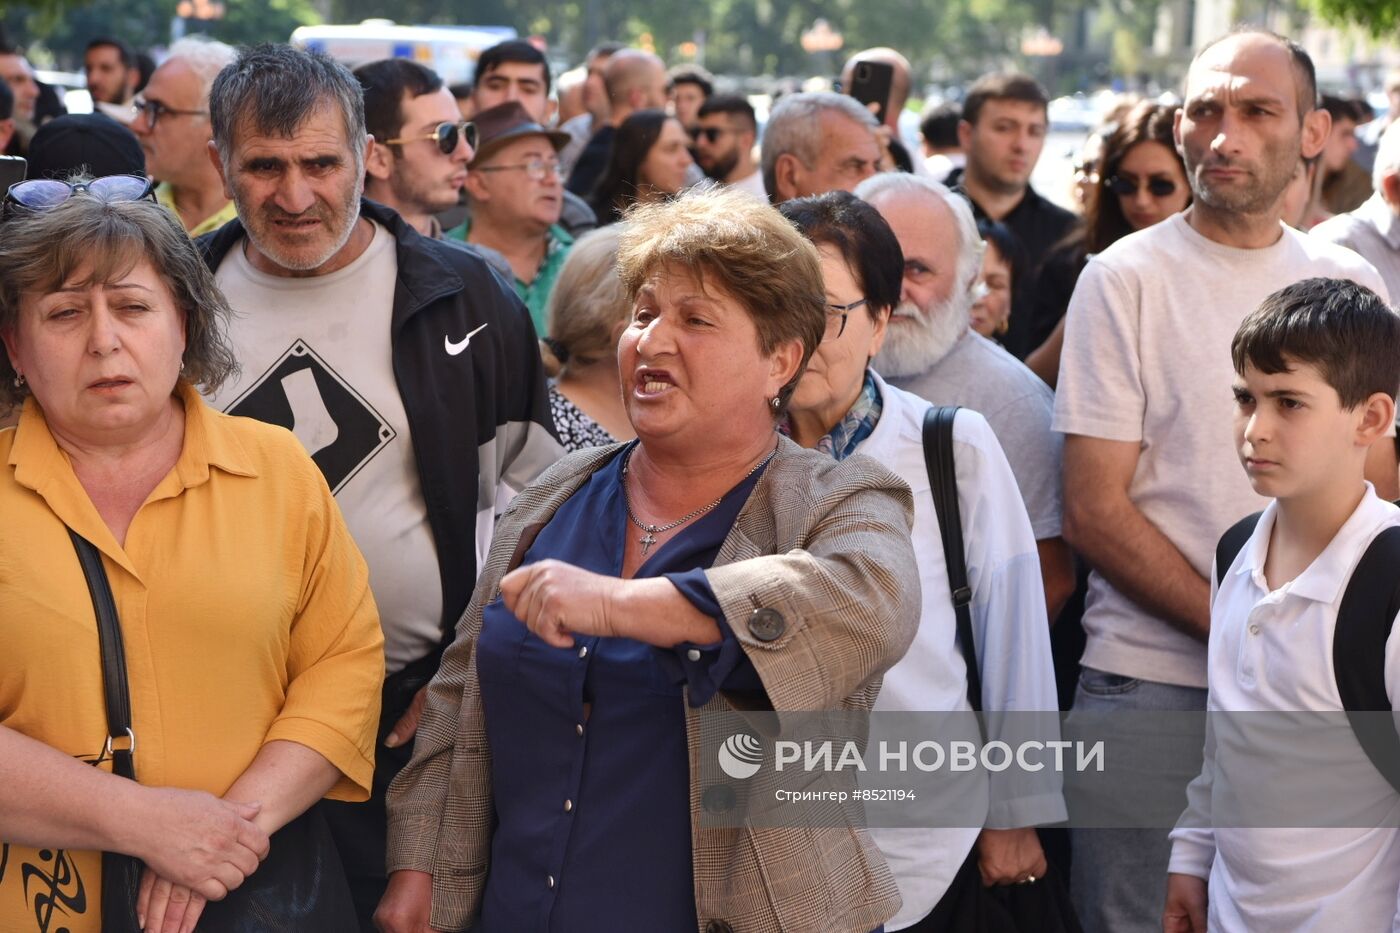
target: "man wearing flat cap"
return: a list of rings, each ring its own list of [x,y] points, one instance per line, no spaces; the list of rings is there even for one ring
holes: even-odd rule
[[[469,164],[466,186],[472,208],[467,222],[449,232],[448,236],[497,251],[510,264],[515,289],[529,310],[537,332],[544,333],[547,298],[573,240],[559,223],[563,202],[563,187],[557,152],[570,141],[567,134],[550,130],[536,121],[519,102],[511,101],[477,113],[475,120],[480,137],[474,158]]]

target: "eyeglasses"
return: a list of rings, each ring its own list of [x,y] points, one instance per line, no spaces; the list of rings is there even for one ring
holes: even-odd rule
[[[523,163],[503,165],[493,165],[481,166],[471,169],[471,171],[487,173],[516,170],[523,170],[532,181],[541,182],[551,178],[562,178],[563,171],[560,163],[556,160],[548,161],[536,159]]]
[[[156,200],[154,193],[156,180],[137,175],[112,175],[97,178],[89,182],[72,183],[50,179],[35,179],[23,181],[10,186],[5,196],[0,216],[7,216],[13,208],[41,212],[53,209],[80,192],[108,203],[137,201],[143,199]]]
[[[823,340],[838,339],[842,336],[850,312],[866,304],[868,299],[862,298],[848,304],[842,305],[828,303],[827,320]]]
[[[172,108],[159,101],[145,99],[144,97],[136,97],[132,104],[132,110],[136,116],[144,115],[150,127],[154,129],[161,117],[167,114],[181,116],[209,116],[209,110],[192,110]]]
[[[734,131],[721,127],[701,127],[697,126],[689,129],[688,131],[693,141],[698,142],[701,137],[705,138],[708,143],[715,144],[721,136]]]
[[[1128,197],[1137,193],[1144,184],[1153,197],[1162,198],[1172,195],[1177,189],[1177,183],[1169,178],[1153,176],[1141,181],[1116,175],[1105,180],[1104,184],[1111,192],[1121,197]]]
[[[477,126],[471,122],[442,122],[430,133],[415,136],[386,139],[384,143],[390,145],[398,145],[414,141],[435,140],[443,155],[450,155],[457,149],[459,137],[464,138],[468,147],[476,150],[479,137]]]

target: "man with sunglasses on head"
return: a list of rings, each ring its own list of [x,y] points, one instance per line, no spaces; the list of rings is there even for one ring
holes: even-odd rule
[[[378,145],[366,132],[363,89],[350,72],[324,55],[282,44],[246,48],[216,79],[211,94],[215,162],[238,208],[238,219],[200,242],[236,315],[228,331],[243,370],[212,400],[220,410],[276,423],[293,430],[321,469],[367,562],[384,629],[386,670],[373,791],[369,802],[327,808],[365,931],[386,884],[384,789],[408,760],[427,684],[468,602],[499,514],[511,497],[558,458],[535,331],[520,300],[477,253],[421,234],[396,212],[361,196],[368,163]],[[426,122],[403,127],[395,145],[445,156],[438,144],[455,142]],[[455,151],[472,156],[459,135]]]
[[[145,155],[147,173],[161,183],[156,190],[158,201],[176,214],[191,237],[198,237],[222,226],[237,215],[234,203],[225,192],[222,180],[207,154],[212,132],[209,117],[209,89],[218,73],[235,59],[237,53],[229,44],[191,35],[172,44],[167,59],[156,69],[141,95],[134,99],[135,118],[130,125]]]
[[[707,177],[751,194],[764,201],[768,200],[761,172],[753,157],[757,136],[757,124],[753,108],[744,97],[737,95],[710,96],[699,108],[697,126],[691,130],[695,145],[696,162]]]
[[[472,210],[467,222],[450,232],[448,236],[500,253],[510,265],[515,291],[526,304],[538,333],[545,333],[547,299],[574,238],[558,224],[564,198],[557,153],[570,141],[567,134],[546,129],[518,102],[507,102],[476,114],[476,121],[482,136],[466,182]]]
[[[467,177],[468,163],[473,156],[475,127],[462,121],[455,99],[436,72],[407,58],[392,58],[361,65],[353,71],[363,90],[367,131],[377,140],[366,161],[365,196],[393,209],[421,234],[441,239],[444,232],[435,215],[457,206]]]

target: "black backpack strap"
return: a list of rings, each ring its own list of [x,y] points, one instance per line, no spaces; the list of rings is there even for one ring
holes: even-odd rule
[[[958,406],[934,406],[926,410],[923,423],[923,449],[934,503],[940,529],[949,583],[956,619],[957,644],[966,664],[968,699],[973,711],[982,711],[980,673],[970,615],[971,588],[968,581],[956,477],[953,441],[953,427]]]
[[[1224,532],[1218,542],[1215,557],[1215,570],[1217,587],[1241,549],[1253,533],[1263,512],[1257,512],[1243,518]]]
[[[1400,605],[1400,527],[1391,526],[1382,531],[1367,548],[1350,577],[1340,605],[1334,631],[1333,668],[1342,703],[1356,737],[1376,768],[1396,790],[1400,792],[1400,739],[1392,718],[1373,715],[1392,710],[1385,682],[1385,647]],[[1374,713],[1365,717],[1351,714],[1364,712]]]

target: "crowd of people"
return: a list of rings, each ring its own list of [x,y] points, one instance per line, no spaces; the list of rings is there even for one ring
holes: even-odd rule
[[[345,67],[317,51],[183,38],[148,69],[119,39],[93,39],[85,63],[96,113],[58,114],[17,46],[0,47],[0,149],[29,160],[0,214],[0,549],[0,927],[7,931],[248,930],[956,931],[988,928],[978,896],[1011,885],[1069,892],[1061,928],[1099,933],[1390,928],[1396,921],[1400,842],[1393,829],[1266,830],[1211,827],[1211,800],[1243,779],[1213,757],[1166,767],[1193,819],[1176,830],[1071,828],[1058,774],[990,785],[959,826],[866,829],[844,808],[815,825],[718,828],[702,823],[701,717],[728,711],[1068,711],[1068,719],[1143,711],[1354,710],[1329,647],[1353,568],[1400,516],[1395,403],[1400,367],[1400,72],[1382,118],[1320,92],[1308,52],[1287,37],[1241,28],[1196,53],[1177,104],[1125,98],[1083,149],[1074,211],[1029,184],[1048,132],[1046,90],[1023,73],[989,73],[923,119],[923,152],[910,153],[897,131],[913,82],[908,61],[889,48],[850,57],[892,68],[888,99],[871,107],[834,91],[785,94],[766,117],[703,71],[611,42],[598,46],[564,88],[535,44],[511,39],[481,53],[471,86],[453,86],[409,58]],[[938,510],[928,426],[949,405],[958,530]],[[1384,710],[1400,691],[1400,649],[1386,618],[1371,652]],[[1216,564],[1221,535],[1260,510],[1239,550]],[[1356,791],[1385,800],[1397,791],[1374,773]]]

